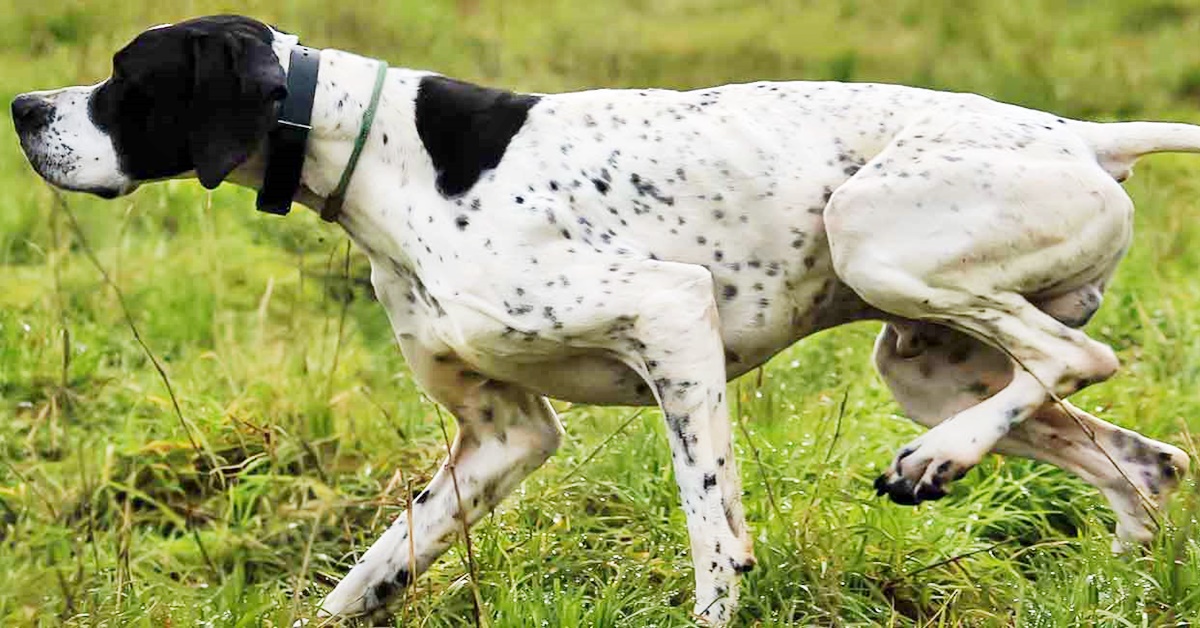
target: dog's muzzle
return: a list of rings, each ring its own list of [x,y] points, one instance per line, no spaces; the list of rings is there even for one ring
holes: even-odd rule
[[[60,90],[55,92],[21,94],[11,102],[11,115],[23,152],[36,172],[52,185],[63,189],[88,193],[110,199],[131,191],[135,186],[121,174],[110,139],[91,124],[86,111],[87,96]]]

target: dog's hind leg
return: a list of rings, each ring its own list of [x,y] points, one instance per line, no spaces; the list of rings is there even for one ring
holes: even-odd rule
[[[402,341],[409,364],[429,394],[456,417],[459,429],[448,459],[427,487],[415,499],[411,513],[401,514],[321,604],[322,615],[345,616],[369,611],[380,606],[419,575],[461,535],[464,523],[471,525],[490,511],[528,475],[537,468],[560,446],[561,427],[553,410],[544,398],[479,376],[452,357],[426,353]]]
[[[835,272],[868,304],[895,317],[944,325],[978,338],[1011,356],[1021,366],[1002,390],[943,422],[901,450],[878,483],[896,502],[913,503],[943,495],[947,484],[973,466],[1010,431],[1054,397],[1063,398],[1091,384],[1108,379],[1119,366],[1110,348],[1042,311],[1026,296],[1073,290],[1108,278],[1131,238],[1133,204],[1119,185],[1097,165],[1083,142],[1064,129],[981,114],[947,122],[933,118],[916,123],[835,192],[824,213]]]
[[[997,444],[994,451],[1050,463],[1079,476],[1102,492],[1117,515],[1117,542],[1146,542],[1154,532],[1154,521],[1149,509],[1162,506],[1188,467],[1187,455],[1177,448],[1105,422],[1069,404],[1051,401],[1042,406],[1026,421],[1013,427]],[[876,341],[874,363],[893,395],[911,419],[930,428],[1001,391],[1012,380],[1014,363],[1003,353],[971,337],[947,328],[924,323],[887,324]]]

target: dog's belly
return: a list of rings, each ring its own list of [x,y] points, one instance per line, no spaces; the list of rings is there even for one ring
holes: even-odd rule
[[[517,383],[529,389],[554,399],[575,403],[595,405],[620,405],[639,406],[654,405],[656,401],[648,386],[632,369],[613,357],[600,353],[576,355],[549,361],[529,364],[508,364],[504,369],[505,380]]]
[[[565,339],[545,331],[534,336],[521,333],[483,317],[470,322],[473,317],[456,312],[456,304],[440,316],[418,311],[416,316],[401,324],[409,331],[402,333],[418,340],[415,343],[440,361],[456,361],[462,369],[493,380],[514,384],[561,401],[594,405],[655,405],[657,403],[647,382],[620,358],[620,351],[592,338]],[[805,286],[819,286],[816,297],[788,298],[788,294],[766,293],[770,299],[781,303],[804,303],[805,307],[789,305],[777,316],[773,310],[752,308],[751,313],[721,315],[726,371],[729,380],[760,366],[776,354],[803,337],[827,328],[879,315],[832,275],[817,273],[798,283]],[[476,329],[467,343],[451,341],[445,326],[450,319],[459,331],[468,327]],[[763,319],[771,324],[755,324],[765,310],[773,313]],[[719,312],[730,306],[718,306]]]
[[[506,362],[496,376],[552,398],[575,403],[598,405],[625,405],[634,406],[655,405],[656,401],[649,387],[636,372],[610,354],[598,350],[532,363]],[[807,335],[845,323],[879,317],[879,313],[871,308],[840,282],[833,282],[821,302],[806,312],[800,324],[783,329],[742,330],[732,328],[732,323],[723,321],[723,335],[725,340],[727,378],[731,380],[760,366],[776,354]]]

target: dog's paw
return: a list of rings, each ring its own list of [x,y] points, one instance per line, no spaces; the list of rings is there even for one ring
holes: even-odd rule
[[[939,499],[947,494],[950,483],[961,478],[979,462],[980,456],[974,452],[941,444],[939,439],[931,432],[925,436],[902,448],[886,472],[877,478],[874,484],[877,495],[888,495],[893,502],[903,505],[914,505],[927,501]]]
[[[740,537],[730,534],[709,545],[704,544],[709,551],[696,557],[696,604],[692,614],[700,624],[710,626],[725,626],[736,610],[740,577],[753,569],[757,563],[750,546]]]
[[[728,625],[733,610],[736,606],[736,586],[729,587],[719,585],[705,591],[698,591],[697,602],[692,615],[700,625],[719,627]]]
[[[1117,517],[1113,553],[1121,553],[1150,543],[1156,535],[1163,507],[1188,471],[1190,460],[1185,452],[1168,444],[1158,442],[1130,432],[1121,431],[1110,437],[1109,451],[1116,461],[1101,489]]]

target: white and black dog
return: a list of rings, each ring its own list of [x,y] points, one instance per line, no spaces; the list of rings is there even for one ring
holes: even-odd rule
[[[731,85],[688,92],[643,89],[535,95],[494,90],[419,71],[393,68],[386,75],[376,116],[338,221],[372,261],[372,280],[414,376],[427,393],[456,416],[460,428],[451,455],[458,487],[443,469],[322,603],[323,613],[345,616],[378,607],[430,565],[468,524],[491,510],[559,447],[561,428],[546,397],[596,404],[660,405],[663,412],[690,537],[696,584],[695,614],[714,625],[727,622],[736,606],[738,575],[754,564],[731,440],[725,383],[815,331],[866,318],[887,322],[874,348],[877,368],[908,415],[932,429],[900,450],[875,487],[903,505],[934,499],[990,451],[1031,457],[1071,471],[1098,487],[1116,510],[1118,543],[1146,541],[1153,533],[1154,515],[1189,464],[1183,451],[1100,420],[1060,399],[1112,376],[1118,365],[1112,350],[1081,332],[1130,241],[1133,205],[1120,185],[1138,156],[1159,151],[1200,151],[1200,128],[1179,123],[1083,123],[970,95],[877,84],[802,82]],[[249,18],[221,15],[148,30],[115,55],[112,76],[98,85],[24,94],[12,104],[24,152],[40,175],[56,186],[115,198],[150,180],[194,175],[209,189],[226,180],[255,188],[263,183],[263,143],[285,96],[290,51],[298,41]],[[318,208],[345,170],[373,90],[377,61],[329,49],[323,52],[298,202]]]

